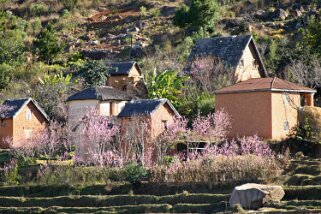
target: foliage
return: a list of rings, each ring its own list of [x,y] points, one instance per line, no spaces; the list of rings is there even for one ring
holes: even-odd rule
[[[48,24],[46,28],[43,28],[39,34],[37,36],[36,40],[34,41],[34,45],[37,50],[38,56],[39,54],[39,59],[44,61],[48,63],[52,62],[55,57],[60,53],[61,53],[64,47],[62,44],[60,44],[55,34],[55,32],[51,24]]]
[[[268,180],[280,173],[280,169],[274,158],[251,155],[233,156],[217,155],[209,155],[205,156],[198,156],[197,159],[191,159],[187,162],[180,162],[178,161],[169,166],[160,166],[150,169],[151,177],[152,182],[203,182],[211,181],[213,183],[217,183],[224,184],[222,183],[249,182],[256,182],[260,179]]]
[[[152,98],[166,98],[176,107],[180,106],[180,101],[179,97],[182,95],[182,91],[184,87],[184,82],[189,78],[187,77],[182,77],[178,76],[178,71],[172,70],[167,70],[163,72],[158,74],[159,75],[154,76],[152,83],[148,86],[149,97]]]
[[[148,177],[148,173],[147,169],[143,167],[136,164],[130,164],[126,166],[125,165],[124,171],[125,179],[131,183],[134,184],[138,184],[147,179]]]
[[[74,130],[72,130],[72,136],[73,140],[77,143],[76,158],[76,162],[84,164],[95,164],[101,166],[107,165],[110,166],[118,166],[123,164],[122,160],[120,156],[120,149],[118,144],[114,142],[114,138],[119,132],[119,126],[113,123],[113,118],[106,116],[102,116],[94,109],[88,109],[81,121],[75,121],[79,124],[70,124],[70,126],[78,127]]]
[[[84,79],[84,84],[87,86],[96,86],[105,85],[106,83],[108,72],[107,74],[108,69],[107,65],[100,61],[88,61],[80,68],[78,72],[80,76]]]
[[[13,160],[12,159],[9,163],[5,164],[4,168],[4,172],[3,179],[5,184],[10,185],[15,185],[19,184],[19,181],[20,177],[18,173],[18,167],[17,163]]]
[[[25,30],[26,26],[26,22],[22,19],[7,12],[0,11],[0,64],[5,63],[11,65],[17,63],[22,63],[24,59],[24,54],[26,47],[24,42],[26,35]]]
[[[66,9],[70,10],[74,10],[76,7],[78,0],[62,0],[61,2]]]
[[[306,47],[310,48],[311,52],[319,55],[320,57],[321,55],[321,21],[315,18],[310,19],[308,25],[304,30],[304,40],[303,42]]]
[[[67,114],[66,110],[65,101],[69,93],[72,86],[77,83],[77,79],[72,79],[72,74],[67,74],[65,77],[61,71],[60,73],[52,76],[48,76],[48,75],[43,78],[39,78],[40,83],[36,88],[37,90],[35,96],[36,99],[41,105],[47,114],[52,118],[54,118],[59,121],[65,122],[66,120]]]
[[[189,8],[184,5],[177,11],[174,17],[174,21],[173,24],[183,28],[186,27],[192,27],[197,29],[198,30],[203,29],[203,31],[213,32],[213,29],[217,20],[219,11],[219,3],[215,0],[193,0]]]
[[[140,14],[142,16],[146,16],[147,15],[147,11],[146,7],[142,6],[139,8]]]

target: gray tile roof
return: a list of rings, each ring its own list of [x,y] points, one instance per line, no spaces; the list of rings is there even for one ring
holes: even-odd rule
[[[121,91],[111,87],[107,86],[94,86],[96,87],[87,88],[69,97],[68,97],[67,101],[78,100],[84,100],[88,99],[95,100],[99,100],[103,101],[110,100],[115,100],[124,101],[122,100],[128,101],[136,98],[136,97],[124,91]]]
[[[265,76],[266,71],[262,60],[251,35],[244,35],[240,36],[218,37],[199,39],[193,48],[189,57],[188,61],[191,62],[196,58],[199,57],[212,56],[217,57],[221,59],[226,62],[233,67],[236,67],[239,63],[246,47],[252,42],[256,56],[254,56],[258,62],[261,68],[262,72],[262,77],[266,77]],[[185,69],[188,71],[188,68]]]
[[[109,70],[109,75],[113,76],[116,75],[128,75],[131,69],[135,66],[141,74],[141,71],[137,63],[133,61],[128,61],[130,62],[116,62],[112,63],[108,66],[112,67]]]
[[[134,100],[130,102],[126,103],[125,107],[123,109],[119,114],[118,116],[121,117],[129,117],[137,115],[145,115],[149,116],[150,115],[162,105],[164,105],[166,102],[173,111],[176,116],[180,116],[179,114],[173,105],[166,99],[142,99],[140,100]]]
[[[15,99],[5,100],[3,104],[4,105],[11,107],[9,111],[4,113],[4,119],[8,118],[12,118],[13,117],[25,106],[30,102],[32,102],[36,107],[48,121],[49,119],[49,117],[48,116],[35,100],[34,100],[31,98],[26,98],[22,99]]]

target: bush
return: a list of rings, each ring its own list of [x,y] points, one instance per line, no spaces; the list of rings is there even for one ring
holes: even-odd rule
[[[217,184],[225,184],[241,182],[258,182],[262,180],[270,180],[280,174],[281,170],[276,160],[272,157],[267,157],[251,155],[233,156],[229,156],[221,155],[209,157],[199,157],[194,160],[186,162],[176,162],[169,166],[156,166],[150,169],[150,181],[155,182],[206,182],[210,181]]]
[[[39,16],[47,14],[49,10],[49,8],[46,4],[42,3],[34,3],[36,4],[32,4],[30,8],[30,12],[31,12],[33,16]]]
[[[135,185],[138,184],[138,185],[144,180],[148,179],[149,175],[148,170],[143,167],[136,164],[129,164],[124,168],[124,172],[125,180]]]

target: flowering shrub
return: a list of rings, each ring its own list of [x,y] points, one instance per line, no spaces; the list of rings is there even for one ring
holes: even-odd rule
[[[281,169],[276,158],[267,144],[263,143],[260,138],[256,136],[241,138],[239,143],[233,140],[219,145],[210,146],[201,153],[195,152],[184,154],[178,154],[173,159],[174,161],[169,164],[161,166],[155,166],[150,168],[151,176],[151,181],[156,182],[206,182],[210,181],[214,183],[225,182],[246,182],[255,181],[259,179],[269,179],[280,173]]]
[[[231,126],[230,117],[223,109],[216,111],[215,113],[211,113],[206,116],[204,116],[198,115],[194,121],[193,120],[192,128],[193,126],[192,133],[192,137],[196,140],[206,140],[214,142],[219,142],[225,139],[228,133],[228,129]]]
[[[105,165],[112,165],[119,164],[120,158],[120,150],[119,146],[114,141],[116,136],[119,132],[119,126],[115,125],[112,117],[106,116],[102,116],[94,109],[89,109],[86,114],[82,119],[77,126],[77,128],[74,132],[72,137],[74,138],[77,147],[75,160],[79,163],[86,164],[94,164],[102,166]]]

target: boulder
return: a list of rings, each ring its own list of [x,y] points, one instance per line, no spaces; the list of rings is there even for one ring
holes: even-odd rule
[[[288,13],[284,10],[280,8],[276,10],[275,11],[273,17],[275,19],[285,20],[288,16]]]
[[[235,207],[239,203],[243,208],[248,209],[254,209],[254,210],[258,209],[262,207],[266,204],[270,202],[278,202],[284,197],[285,193],[282,187],[280,186],[263,185],[261,184],[248,183],[240,186],[235,187],[232,193],[230,198],[229,203],[231,207]]]

